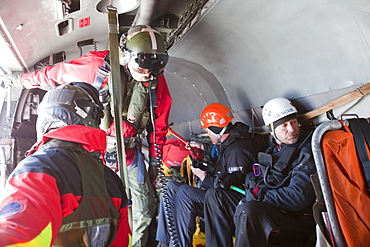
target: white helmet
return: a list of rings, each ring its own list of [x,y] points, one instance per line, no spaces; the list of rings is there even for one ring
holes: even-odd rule
[[[284,120],[286,121],[277,121],[293,114],[294,114],[290,119],[296,117],[297,110],[289,100],[284,98],[274,98],[266,103],[263,108],[262,110],[262,114],[264,122],[266,126],[275,125],[270,127],[272,127],[272,129],[277,126],[282,123],[288,121],[289,119]]]

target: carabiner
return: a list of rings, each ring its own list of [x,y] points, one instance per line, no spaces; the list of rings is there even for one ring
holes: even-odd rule
[[[260,166],[262,166],[258,163],[254,163],[253,166],[253,170],[254,176],[258,177],[259,176],[262,174],[262,171]]]

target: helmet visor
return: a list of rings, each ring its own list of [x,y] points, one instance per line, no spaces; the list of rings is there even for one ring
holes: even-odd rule
[[[143,53],[138,53],[133,55],[131,59],[141,68],[148,69],[154,74],[158,74],[163,71],[163,70],[167,63],[168,59],[168,54],[164,53],[164,54]]]

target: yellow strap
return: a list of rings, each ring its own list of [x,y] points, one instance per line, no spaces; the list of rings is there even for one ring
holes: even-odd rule
[[[12,245],[8,245],[7,247],[41,247],[50,246],[51,244],[52,234],[52,230],[51,223],[49,223],[41,233],[32,240],[28,242],[24,243],[20,243]]]
[[[188,184],[192,186],[196,187],[196,183],[193,175],[191,169],[192,162],[189,154],[182,162],[181,168],[180,169],[180,173],[183,177],[187,178]]]
[[[196,230],[194,234],[193,235],[193,246],[206,246],[206,238],[204,232],[201,231],[200,224],[200,219],[198,216],[196,219]]]
[[[161,167],[163,170],[164,175],[166,176],[170,176],[171,175],[171,171],[162,161],[162,166]]]

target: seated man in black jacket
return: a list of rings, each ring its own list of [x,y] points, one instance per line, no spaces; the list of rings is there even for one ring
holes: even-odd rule
[[[248,173],[245,182],[246,188],[245,197],[238,203],[236,198],[229,195],[226,190],[207,191],[205,200],[206,244],[214,247],[220,246],[225,247],[232,246],[232,236],[236,236],[235,247],[242,247],[268,246],[268,244],[293,243],[305,241],[314,233],[315,223],[312,214],[312,206],[315,200],[315,194],[310,179],[310,175],[316,172],[311,149],[311,142],[309,137],[305,137],[301,134],[297,116],[297,109],[286,98],[275,98],[266,103],[262,111],[265,125],[270,127],[271,134],[273,138],[273,145],[264,153],[259,153],[258,158],[259,163],[254,165],[254,172]]]
[[[252,141],[248,132],[249,128],[241,122],[232,124],[233,114],[226,106],[218,103],[214,103],[207,106],[200,115],[201,125],[207,132],[213,143],[206,143],[197,145],[209,159],[201,160],[192,164],[192,173],[199,178],[200,184],[200,188],[187,185],[174,181],[167,182],[166,186],[163,188],[158,223],[157,235],[156,239],[160,242],[158,246],[168,246],[171,241],[171,246],[175,246],[188,247],[192,246],[192,239],[196,226],[196,216],[203,216],[204,197],[207,189],[217,186],[230,188],[231,185],[242,185],[245,179],[246,173],[252,171],[252,166],[256,159],[256,153]]]

